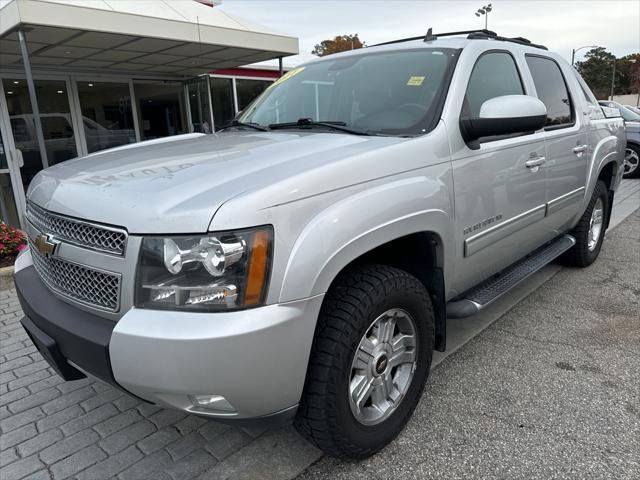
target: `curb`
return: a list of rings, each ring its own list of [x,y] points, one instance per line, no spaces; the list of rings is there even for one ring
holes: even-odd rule
[[[0,268],[0,277],[12,277],[14,273],[14,265]]]

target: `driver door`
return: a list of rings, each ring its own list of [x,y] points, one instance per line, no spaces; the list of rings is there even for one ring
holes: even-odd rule
[[[538,226],[545,216],[546,175],[543,166],[532,166],[531,160],[542,159],[545,155],[545,145],[543,133],[538,132],[527,135],[512,135],[507,138],[487,137],[480,139],[479,148],[473,150],[466,145],[452,153],[453,177],[455,193],[455,212],[459,254],[460,259],[456,268],[458,272],[452,286],[455,291],[462,292],[506,267],[545,242],[545,232]],[[463,105],[462,116],[479,117],[480,106],[487,100],[504,95],[527,94],[515,60],[509,51],[488,51],[479,57],[470,75]]]

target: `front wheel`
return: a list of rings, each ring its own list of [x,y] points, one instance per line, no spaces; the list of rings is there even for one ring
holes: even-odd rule
[[[340,276],[325,298],[318,322],[304,391],[296,421],[296,427],[309,440],[330,455],[345,458],[361,459],[372,455],[396,437],[410,417],[421,395],[430,368],[434,341],[434,313],[428,292],[419,280],[404,271],[381,265],[368,265],[353,269]]]

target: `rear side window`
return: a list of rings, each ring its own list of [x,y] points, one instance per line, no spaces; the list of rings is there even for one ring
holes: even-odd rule
[[[545,104],[547,111],[547,117],[546,126],[555,128],[573,124],[574,118],[571,100],[565,80],[561,71],[557,63],[549,58],[527,55],[526,60],[536,88],[538,98]]]
[[[506,95],[524,94],[524,90],[518,70],[512,56],[505,52],[489,52],[481,56],[477,61],[472,71],[465,96],[463,111],[463,116],[469,118],[478,118],[482,104],[486,101],[493,98]]]

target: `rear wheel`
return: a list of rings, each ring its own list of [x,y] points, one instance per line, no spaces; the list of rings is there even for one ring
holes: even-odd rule
[[[635,178],[640,176],[640,146],[628,144],[625,150],[624,169],[623,178]]]
[[[419,280],[404,271],[381,265],[369,265],[352,269],[339,277],[325,299],[318,322],[304,391],[296,421],[297,429],[311,441],[330,455],[345,458],[365,458],[375,453],[396,437],[410,417],[419,399],[430,368],[434,338],[434,316],[429,294]]]
[[[576,239],[576,244],[563,256],[563,260],[568,264],[573,266],[584,267],[591,265],[598,256],[604,239],[605,227],[607,219],[609,199],[606,185],[603,181],[598,180],[588,206],[576,227],[571,231],[571,235]]]

